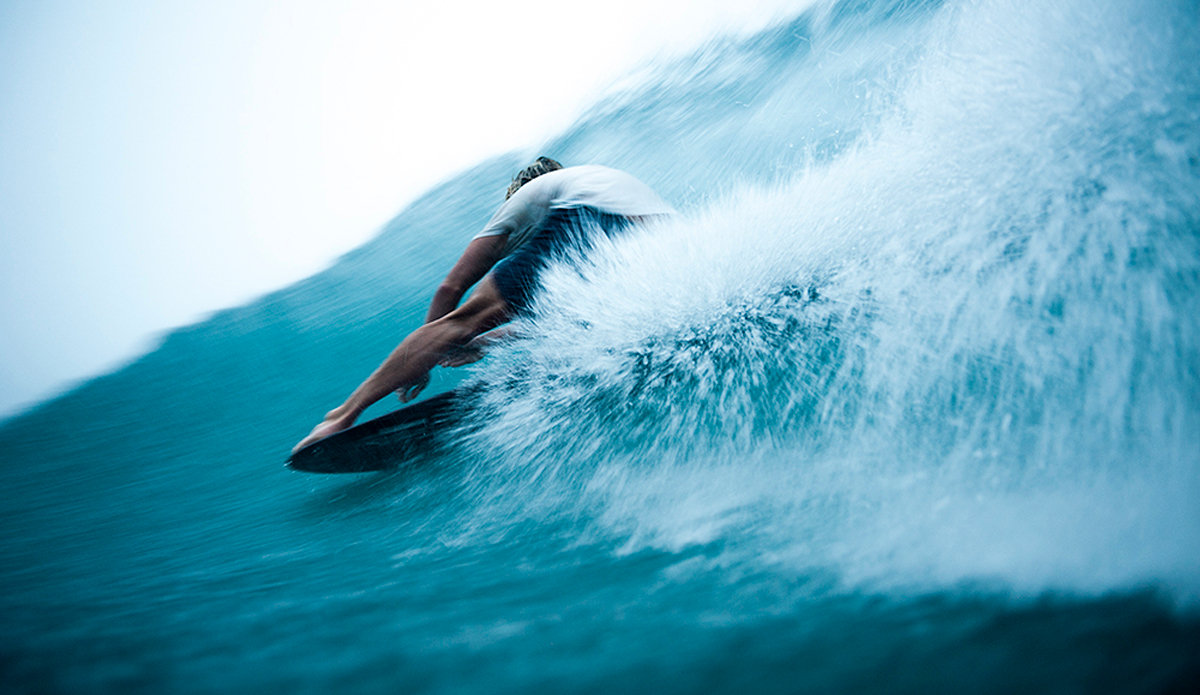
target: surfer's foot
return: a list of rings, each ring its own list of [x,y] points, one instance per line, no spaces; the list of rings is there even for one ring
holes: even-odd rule
[[[299,442],[292,450],[292,454],[315,442],[342,431],[353,425],[355,418],[341,413],[339,409],[327,414],[326,419],[316,426],[311,433]]]

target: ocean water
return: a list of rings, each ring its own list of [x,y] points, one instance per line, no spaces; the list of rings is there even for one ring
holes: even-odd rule
[[[140,360],[1,425],[0,686],[4,692],[123,692],[1190,693],[1200,686],[1200,17],[1195,0],[915,0],[824,3],[753,36],[712,40],[691,54],[646,64],[543,147],[490,160],[436,186],[365,244],[316,277],[172,333]],[[476,382],[486,394],[448,452],[387,475],[307,476],[283,468],[288,449],[421,320],[435,284],[498,203],[511,172],[537,154],[625,168],[655,187],[684,214],[603,246],[577,266],[552,268],[535,311],[513,338],[470,369],[437,371],[429,393]]]

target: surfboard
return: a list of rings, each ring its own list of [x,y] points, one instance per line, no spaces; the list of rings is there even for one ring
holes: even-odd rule
[[[471,388],[459,388],[401,408],[388,414],[355,426],[313,443],[291,455],[286,465],[293,470],[312,473],[355,473],[394,470],[419,457],[434,454],[450,442],[445,434],[469,409],[475,390]]]

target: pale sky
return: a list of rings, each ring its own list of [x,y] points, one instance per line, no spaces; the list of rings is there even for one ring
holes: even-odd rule
[[[138,356],[163,332],[309,276],[374,235],[379,227],[429,186],[492,155],[536,146],[564,127],[609,85],[635,65],[665,54],[678,54],[714,33],[754,30],[809,3],[801,0],[686,0],[455,2],[273,0],[0,0],[0,417]],[[530,108],[530,94],[547,95]]]

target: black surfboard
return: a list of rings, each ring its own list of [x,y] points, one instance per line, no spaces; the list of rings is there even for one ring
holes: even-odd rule
[[[396,469],[417,457],[436,453],[451,441],[446,434],[469,410],[476,391],[471,388],[461,388],[437,395],[317,441],[291,455],[287,464],[293,470],[315,473],[356,473]]]

